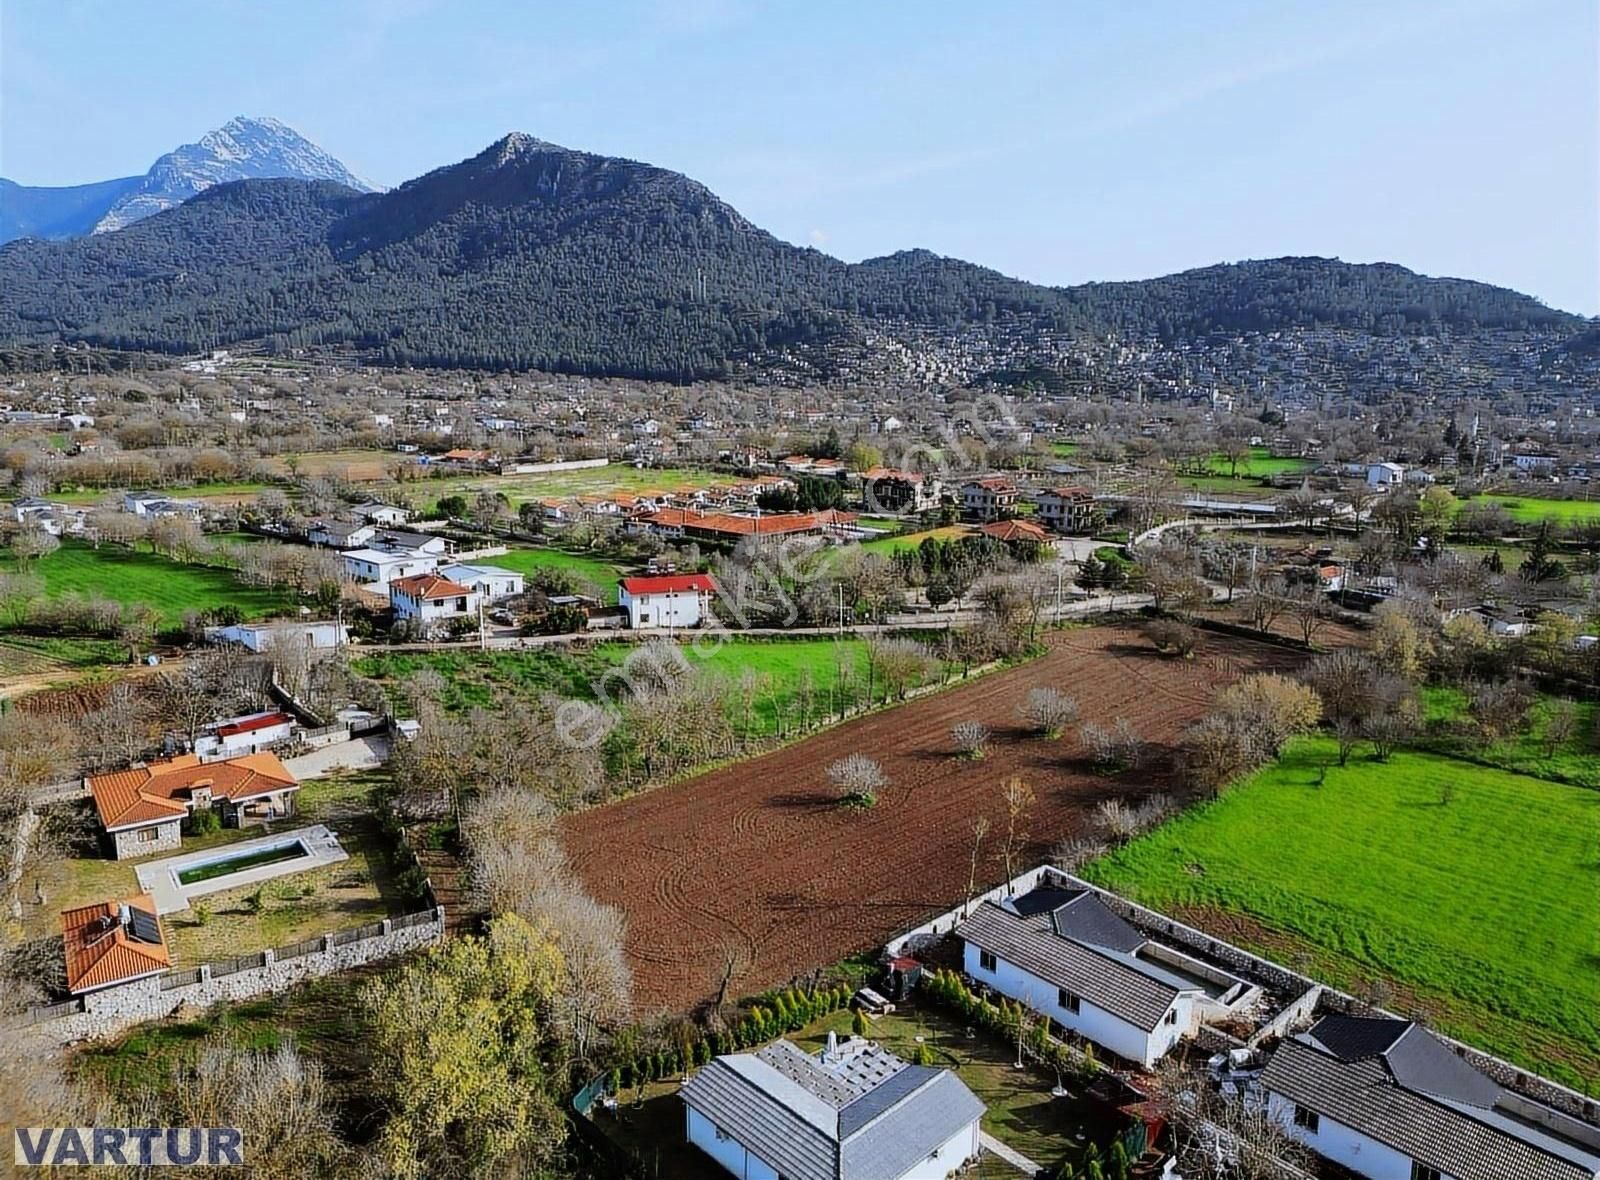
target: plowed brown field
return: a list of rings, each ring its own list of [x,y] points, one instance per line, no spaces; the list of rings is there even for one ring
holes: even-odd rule
[[[1057,633],[1043,658],[831,729],[787,748],[571,818],[564,829],[567,851],[593,895],[623,908],[628,918],[627,949],[640,1013],[688,1011],[715,996],[731,957],[736,965],[729,996],[758,992],[867,948],[959,902],[967,886],[974,819],[986,814],[992,823],[977,873],[981,885],[1004,878],[1001,854],[1005,822],[1000,786],[1010,774],[1022,775],[1038,793],[1027,829],[1028,855],[1036,863],[1058,841],[1079,832],[1097,804],[1112,797],[1134,801],[1172,785],[1172,745],[1186,726],[1206,711],[1217,690],[1248,672],[1292,668],[1301,657],[1289,650],[1212,634],[1192,662],[1165,659],[1132,627],[1105,627]],[[1029,687],[1058,686],[1078,699],[1082,721],[1106,723],[1125,716],[1149,744],[1142,768],[1108,779],[1088,769],[1074,734],[1051,742],[1024,732],[1015,713]],[[874,809],[844,810],[831,800],[825,768],[856,751],[879,760],[891,781]],[[954,756],[949,727],[969,717],[984,722],[995,734],[986,757],[977,762]]]

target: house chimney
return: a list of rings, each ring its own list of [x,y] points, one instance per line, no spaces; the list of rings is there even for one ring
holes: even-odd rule
[[[130,907],[124,902],[118,904],[118,924],[123,927],[128,927],[131,923],[131,914]]]
[[[831,1064],[837,1052],[838,1042],[836,1033],[830,1030],[827,1036],[822,1058],[823,1064]]]

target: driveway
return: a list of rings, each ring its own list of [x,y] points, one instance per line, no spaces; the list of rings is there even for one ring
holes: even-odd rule
[[[326,776],[340,770],[365,770],[377,768],[386,762],[390,754],[390,739],[382,734],[335,743],[304,755],[284,760],[284,766],[299,780],[313,779]]]

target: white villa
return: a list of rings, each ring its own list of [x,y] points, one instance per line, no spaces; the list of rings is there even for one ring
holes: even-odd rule
[[[1125,1059],[1148,1068],[1204,1022],[1214,1022],[1251,1003],[1260,993],[1258,986],[1152,939],[1115,913],[1090,890],[1044,887],[998,902],[985,902],[954,932],[964,942],[964,969],[970,977],[1054,1020],[1062,1026]]]
[[[693,627],[709,616],[711,601],[716,591],[716,584],[708,574],[689,574],[625,578],[621,581],[619,591],[619,605],[627,615],[629,627]]]
[[[979,1124],[986,1107],[951,1070],[908,1064],[870,1041],[854,1038],[841,1043],[832,1037],[816,1056],[783,1039],[756,1051],[716,1057],[682,1085],[687,1139],[739,1180],[942,1180],[963,1170],[980,1152]]]
[[[518,572],[490,565],[476,565],[455,563],[439,567],[437,573],[442,577],[469,587],[478,593],[485,602],[497,602],[523,593],[525,588],[525,576]]]

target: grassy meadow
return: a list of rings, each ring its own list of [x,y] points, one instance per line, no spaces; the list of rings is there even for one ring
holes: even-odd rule
[[[109,545],[97,547],[70,539],[53,553],[33,563],[31,571],[43,579],[46,597],[55,598],[71,594],[108,598],[129,605],[144,602],[160,613],[163,626],[177,626],[188,610],[204,611],[227,604],[237,606],[247,618],[259,618],[290,609],[294,604],[289,596],[277,590],[245,585],[226,567],[179,563],[160,555]],[[0,568],[16,568],[11,558],[0,556]]]
[[[1336,985],[1357,990],[1374,977],[1393,981],[1403,1007],[1428,1009],[1436,1028],[1569,1084],[1600,1092],[1600,932],[1593,917],[1600,874],[1595,835],[1600,828],[1600,793],[1426,753],[1402,752],[1385,765],[1360,757],[1339,769],[1331,737],[1297,740],[1280,761],[1225,793],[1094,864],[1085,872],[1098,883],[1150,906],[1206,919],[1207,911],[1242,914],[1264,928],[1257,948]]]
[[[507,699],[535,699],[547,693],[589,701],[603,693],[613,700],[621,694],[615,675],[638,645],[622,641],[601,641],[589,646],[554,645],[517,651],[376,652],[356,660],[356,671],[397,691],[412,674],[428,667],[445,677],[444,705],[451,710],[461,710]],[[687,644],[684,655],[690,667],[738,686],[747,671],[756,677],[749,736],[770,736],[778,731],[781,714],[792,719],[808,682],[813,696],[813,717],[827,710],[831,690],[842,678],[862,692],[867,672],[864,640],[827,638],[771,640],[725,637],[702,650]]]

